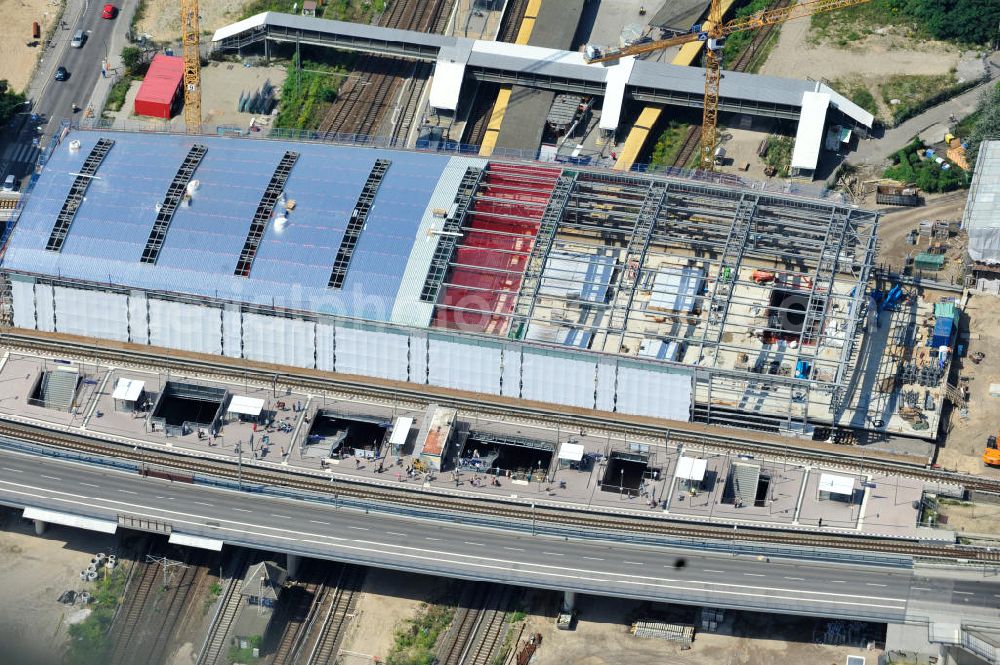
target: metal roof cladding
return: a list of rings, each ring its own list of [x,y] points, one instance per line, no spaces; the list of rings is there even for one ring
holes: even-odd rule
[[[433,191],[449,160],[449,156],[323,144],[236,138],[105,131],[73,131],[62,141],[42,172],[12,234],[2,264],[8,270],[200,296],[381,321],[390,320],[405,269]],[[296,202],[282,227],[273,218],[286,215],[280,199],[264,232],[248,278],[233,275],[264,190],[286,150],[300,153],[283,189],[287,199]],[[155,266],[140,261],[161,202],[186,155],[195,143],[208,147],[192,178],[199,182],[189,205],[179,205],[170,223],[163,247]],[[356,246],[342,289],[328,289],[331,269],[348,222],[372,168],[378,158],[391,160]],[[53,224],[87,155],[101,136],[116,141],[89,186],[60,253],[45,249]],[[79,150],[71,150],[71,139],[80,141]]]

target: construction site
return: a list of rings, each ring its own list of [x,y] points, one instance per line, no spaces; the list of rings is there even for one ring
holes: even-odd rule
[[[865,104],[854,80],[797,71],[767,58],[831,27],[793,28],[868,1],[429,0],[225,4],[214,0],[123,2],[104,13],[129,17],[128,39],[149,69],[121,72],[108,46],[100,75],[126,91],[120,110],[87,109],[58,125],[21,190],[0,193],[5,225],[0,252],[0,564],[25,550],[58,564],[39,596],[40,566],[20,565],[9,603],[25,616],[0,615],[0,628],[23,640],[23,663],[194,665],[494,665],[819,662],[876,663],[1000,663],[996,536],[981,506],[1000,492],[1000,435],[988,400],[1000,394],[988,324],[1000,274],[994,204],[1000,149],[984,142],[962,222],[946,214],[913,222],[900,208],[925,204],[914,185],[838,171],[845,158],[885,138],[886,100]],[[934,164],[934,147],[913,161]]]

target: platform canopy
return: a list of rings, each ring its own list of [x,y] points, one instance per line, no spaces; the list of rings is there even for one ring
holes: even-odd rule
[[[677,473],[677,478],[689,481],[703,481],[707,466],[707,459],[687,457],[681,456],[678,462]]]
[[[246,396],[232,396],[227,412],[250,416],[259,416],[263,409],[264,403],[264,399],[246,397]]]
[[[855,483],[855,479],[852,477],[823,473],[820,477],[818,492],[827,492],[831,494],[844,495],[848,496],[853,495]]]
[[[35,520],[77,528],[112,534],[116,532],[118,525],[116,521],[95,518],[57,511],[33,507],[26,507],[23,512],[24,519]]]
[[[414,421],[413,417],[397,417],[393,427],[390,439],[390,444],[396,446],[404,445]]]
[[[216,539],[207,538],[200,536],[175,532],[171,532],[168,543],[178,545],[194,547],[211,551],[221,551],[224,541]]]
[[[134,401],[138,400],[142,393],[144,388],[144,381],[140,381],[126,378],[119,378],[113,393],[113,400]]]
[[[582,444],[578,444],[566,442],[566,443],[561,444],[558,456],[559,460],[566,460],[572,462],[578,462],[582,460],[584,452],[584,447]]]

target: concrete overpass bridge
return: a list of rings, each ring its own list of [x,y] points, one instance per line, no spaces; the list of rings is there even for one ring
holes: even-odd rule
[[[226,544],[284,552],[294,557],[311,557],[420,573],[582,593],[694,605],[925,626],[953,626],[1000,630],[1000,584],[993,569],[928,569],[908,557],[786,548],[779,550],[741,540],[735,531],[732,542],[656,544],[652,541],[637,543],[613,534],[561,532],[548,525],[463,523],[453,515],[409,514],[406,508],[360,504],[276,488],[245,487],[240,492],[230,481],[202,479],[193,484],[141,476],[128,462],[83,463],[0,448],[0,503],[20,509],[41,529],[50,522],[109,532],[127,528],[164,534],[177,544],[219,550]]]

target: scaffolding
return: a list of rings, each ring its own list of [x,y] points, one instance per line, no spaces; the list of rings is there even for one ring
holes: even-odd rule
[[[446,264],[433,325],[632,357],[669,347],[671,357],[659,359],[693,367],[696,376],[694,420],[803,432],[811,412],[839,414],[846,406],[845,391],[866,317],[866,286],[874,257],[878,214],[833,202],[751,190],[714,183],[583,170],[561,171],[543,166],[490,163],[472,193],[456,247]]]

